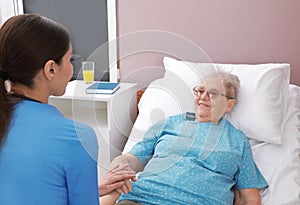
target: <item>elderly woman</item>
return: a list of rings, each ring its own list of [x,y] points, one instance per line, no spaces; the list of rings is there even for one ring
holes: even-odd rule
[[[132,169],[140,173],[138,179],[133,185],[132,192],[126,195],[122,194],[117,204],[213,204],[261,204],[259,190],[268,186],[253,160],[250,146],[246,136],[223,117],[225,113],[230,112],[237,102],[239,79],[234,75],[223,71],[219,71],[205,77],[202,84],[193,88],[195,108],[195,113],[187,113],[171,117],[156,124],[147,131],[142,141],[137,143],[129,152],[118,157],[112,162],[112,166],[119,164],[128,163]],[[114,198],[118,198],[118,194],[114,192]]]

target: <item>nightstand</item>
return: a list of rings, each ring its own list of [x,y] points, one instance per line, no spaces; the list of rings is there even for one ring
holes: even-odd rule
[[[73,120],[85,123],[93,127],[97,135],[99,149],[98,170],[100,178],[105,174],[110,163],[116,156],[120,155],[123,149],[129,135],[137,114],[137,99],[136,95],[137,91],[137,83],[120,83],[120,88],[113,94],[86,94],[85,89],[90,85],[81,80],[76,80],[68,83],[65,94],[63,96],[57,97],[51,96],[48,103],[56,106],[64,115],[65,117],[73,119]]]

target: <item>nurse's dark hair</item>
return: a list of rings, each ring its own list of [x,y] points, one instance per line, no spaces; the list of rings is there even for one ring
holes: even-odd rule
[[[12,17],[3,24],[0,29],[0,110],[0,147],[3,143],[9,130],[10,122],[12,118],[14,107],[20,100],[15,98],[10,95],[5,84],[10,81],[16,83],[21,84],[30,88],[34,88],[35,87],[33,79],[44,66],[48,60],[53,60],[58,64],[60,64],[64,55],[68,51],[70,43],[70,38],[67,30],[61,25],[45,17],[35,14],[24,14]]]

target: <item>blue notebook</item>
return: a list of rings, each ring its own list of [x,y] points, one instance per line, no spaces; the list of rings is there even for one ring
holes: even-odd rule
[[[117,83],[111,82],[97,82],[95,83],[94,83],[86,89],[86,93],[89,94],[112,94],[120,87],[120,83],[116,82]]]

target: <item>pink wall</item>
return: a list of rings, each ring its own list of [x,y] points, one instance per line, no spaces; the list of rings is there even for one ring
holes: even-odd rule
[[[193,61],[204,61],[208,59],[216,63],[255,63],[282,62],[291,64],[291,83],[300,85],[300,10],[300,0],[254,0],[250,1],[232,0],[221,1],[217,0],[117,0],[117,17],[118,25],[120,66],[121,81],[133,81],[138,82],[141,88],[147,86],[149,82],[163,75],[162,57],[166,55]]]

